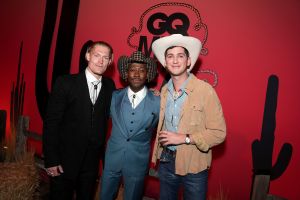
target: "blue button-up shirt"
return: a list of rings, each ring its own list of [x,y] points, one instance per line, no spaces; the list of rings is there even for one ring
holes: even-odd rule
[[[174,89],[174,88],[172,79],[169,80],[167,84],[168,92],[165,115],[165,126],[166,130],[177,133],[180,117],[181,109],[187,94],[185,91],[185,87],[188,82],[190,78],[190,75],[187,80],[183,83],[179,90],[181,94],[177,95]],[[167,147],[171,150],[176,150],[176,145],[172,145]]]

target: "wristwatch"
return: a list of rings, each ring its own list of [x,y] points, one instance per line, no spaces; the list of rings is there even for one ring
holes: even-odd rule
[[[186,144],[190,144],[191,142],[191,140],[189,134],[186,134],[185,142]]]

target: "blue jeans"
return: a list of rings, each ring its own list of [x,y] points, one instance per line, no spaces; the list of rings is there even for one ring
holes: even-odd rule
[[[208,170],[202,171],[196,174],[192,174],[190,173],[184,176],[176,175],[175,172],[175,157],[169,156],[170,162],[160,162],[158,171],[159,175],[160,185],[160,200],[174,200],[178,199],[178,192],[181,185],[183,186],[183,194],[184,200],[205,200],[206,198],[207,187],[208,179]]]

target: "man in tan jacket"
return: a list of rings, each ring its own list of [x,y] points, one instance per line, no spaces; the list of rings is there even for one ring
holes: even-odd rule
[[[157,39],[153,42],[152,49],[159,62],[163,65],[170,74],[171,78],[167,84],[162,88],[161,95],[161,103],[159,121],[154,149],[152,159],[155,164],[160,159],[159,170],[158,168],[160,183],[160,199],[167,200],[167,199],[174,200],[178,198],[178,189],[182,184],[184,191],[184,199],[195,200],[206,199],[208,172],[212,161],[211,148],[223,142],[226,135],[226,127],[221,105],[218,97],[214,89],[207,83],[198,79],[190,72],[197,60],[202,46],[200,41],[193,37],[176,34]]]

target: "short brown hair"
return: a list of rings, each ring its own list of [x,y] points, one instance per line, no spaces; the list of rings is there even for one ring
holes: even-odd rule
[[[164,55],[165,53],[165,57],[166,57],[168,50],[172,49],[178,46],[171,46],[166,49]],[[183,48],[185,53],[188,58],[189,56],[189,52],[185,47],[179,46],[177,47],[182,47]]]
[[[89,53],[91,50],[92,49],[97,45],[104,46],[108,48],[110,52],[109,53],[109,57],[112,58],[113,50],[111,46],[111,45],[106,42],[102,41],[95,41],[93,42],[89,45],[87,49],[87,53]]]

